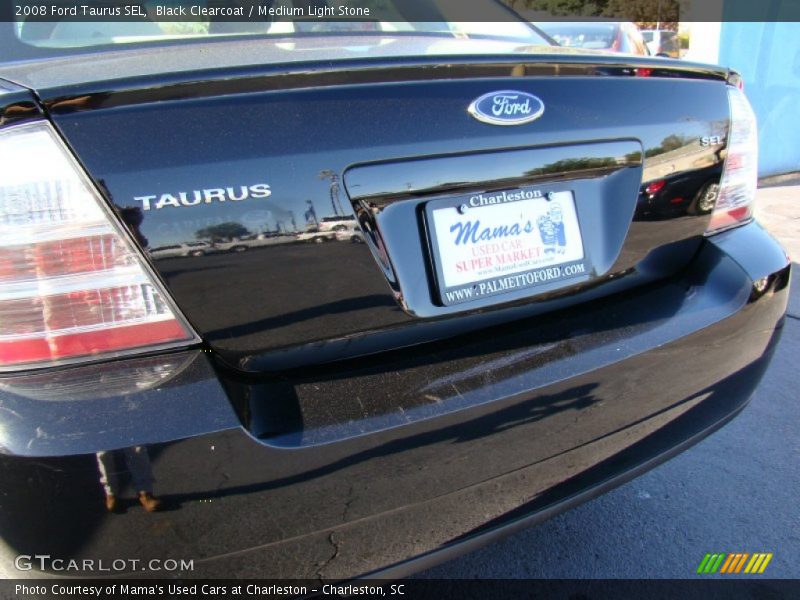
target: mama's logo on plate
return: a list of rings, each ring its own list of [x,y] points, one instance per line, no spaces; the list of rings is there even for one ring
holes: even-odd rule
[[[589,267],[585,257],[573,192],[569,190],[553,191],[543,195],[541,191],[529,187],[433,200],[426,204],[426,218],[430,224],[431,247],[441,301],[445,306],[496,294],[588,276]]]
[[[468,112],[475,118],[482,122],[497,125],[519,125],[531,122],[539,118],[544,112],[544,104],[539,98],[526,92],[511,90],[502,90],[488,93],[474,100],[468,108]]]

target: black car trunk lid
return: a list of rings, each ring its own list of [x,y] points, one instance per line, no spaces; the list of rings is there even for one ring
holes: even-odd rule
[[[437,62],[421,60],[325,65],[275,72],[275,66],[227,77],[221,71],[91,83],[85,91],[73,86],[37,89],[61,133],[135,235],[187,318],[224,362],[238,369],[255,372],[341,359],[419,343],[573,304],[672,274],[687,264],[700,244],[708,218],[695,206],[698,193],[721,176],[721,148],[700,146],[702,136],[726,134],[729,119],[723,73],[644,61],[640,66],[618,58],[507,57]],[[567,192],[572,194],[585,255],[585,271],[575,278],[495,293],[479,300],[447,304],[441,293],[428,211],[433,202],[521,190],[538,195]],[[515,127],[498,126],[476,120],[466,109],[483,94],[510,89],[537,96],[546,106],[540,119]]]

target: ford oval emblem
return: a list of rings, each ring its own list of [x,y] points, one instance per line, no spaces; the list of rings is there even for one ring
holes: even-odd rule
[[[485,123],[504,126],[519,125],[531,122],[539,118],[544,112],[544,104],[538,97],[525,92],[513,90],[505,90],[491,92],[483,95],[473,101],[468,108],[468,112],[476,119]]]

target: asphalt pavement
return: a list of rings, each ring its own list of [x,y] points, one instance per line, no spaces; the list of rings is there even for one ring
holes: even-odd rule
[[[758,219],[779,238],[795,261],[789,311],[781,340],[769,369],[746,410],[724,428],[677,457],[616,490],[539,525],[419,574],[426,578],[694,578],[696,569],[706,552],[770,552],[774,554],[765,574],[775,578],[800,578],[800,387],[798,379],[800,348],[800,210],[800,185],[759,189]]]

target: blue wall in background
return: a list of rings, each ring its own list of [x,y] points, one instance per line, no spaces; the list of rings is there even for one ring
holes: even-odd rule
[[[719,50],[719,63],[737,70],[743,75],[745,82],[745,91],[755,110],[759,125],[759,173],[761,177],[789,172],[800,171],[800,23],[782,22],[723,22]],[[788,11],[797,12],[798,4],[791,0],[763,0],[772,8],[776,19],[789,17]],[[732,18],[726,13],[725,18]]]

